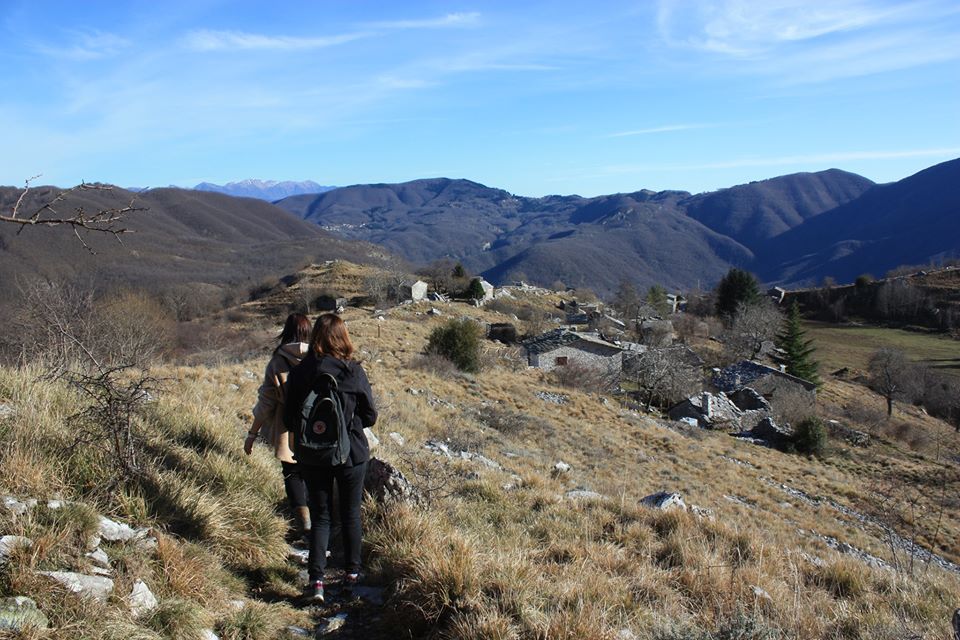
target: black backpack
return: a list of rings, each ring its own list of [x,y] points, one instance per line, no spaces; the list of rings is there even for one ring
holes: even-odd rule
[[[314,466],[337,466],[346,463],[350,454],[349,419],[343,414],[343,402],[339,393],[337,378],[328,373],[321,373],[302,404],[300,414],[300,423],[295,440],[296,459],[298,463]]]

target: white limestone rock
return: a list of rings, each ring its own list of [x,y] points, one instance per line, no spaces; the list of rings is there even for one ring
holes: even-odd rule
[[[95,566],[105,569],[112,569],[109,558],[103,549],[99,548],[94,551],[85,554],[87,558],[91,559],[91,560]]]
[[[149,529],[135,529],[124,523],[119,523],[103,516],[99,517],[99,534],[102,539],[113,542],[128,542],[132,540],[145,538],[149,534]]]
[[[159,603],[155,596],[143,580],[139,579],[135,581],[130,594],[127,598],[127,603],[131,613],[135,617],[139,617],[148,613],[157,607]]]
[[[92,576],[73,572],[51,571],[38,572],[60,583],[69,590],[82,596],[105,602],[113,591],[114,587],[114,580],[100,576]]]
[[[639,503],[645,506],[664,511],[675,509],[686,511],[687,507],[682,497],[679,493],[673,493],[665,491],[661,491],[645,497]]]
[[[580,489],[568,491],[565,495],[565,498],[569,500],[598,500],[604,497],[602,494],[592,491]]]
[[[326,618],[317,628],[316,633],[316,637],[335,633],[345,625],[348,617],[346,613],[340,613],[330,618]]]

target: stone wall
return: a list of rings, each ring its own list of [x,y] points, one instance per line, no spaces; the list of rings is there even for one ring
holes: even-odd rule
[[[531,366],[536,366],[545,371],[550,371],[562,365],[556,365],[557,358],[567,358],[567,365],[584,366],[597,369],[605,372],[618,373],[622,370],[622,356],[621,352],[610,353],[610,350],[600,345],[595,345],[581,341],[569,345],[565,345],[544,353],[531,354],[530,361]]]

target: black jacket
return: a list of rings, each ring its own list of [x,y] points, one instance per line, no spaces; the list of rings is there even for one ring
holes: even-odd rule
[[[286,399],[284,413],[284,422],[289,432],[298,433],[300,426],[300,412],[303,402],[321,373],[328,373],[337,378],[345,416],[353,416],[350,425],[349,432],[351,444],[350,456],[347,466],[351,466],[366,462],[369,458],[369,445],[362,429],[375,425],[377,414],[369,381],[361,365],[353,361],[343,361],[330,356],[318,356],[312,351],[290,372],[286,384]]]

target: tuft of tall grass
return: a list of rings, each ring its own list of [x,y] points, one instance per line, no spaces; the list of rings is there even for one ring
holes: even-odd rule
[[[217,556],[206,548],[197,544],[175,539],[167,535],[157,535],[158,541],[154,556],[154,570],[155,582],[158,586],[158,596],[165,597],[171,600],[187,600],[195,602],[209,609],[222,608],[232,593],[242,590],[243,584],[241,580],[226,570]]]
[[[197,640],[202,637],[203,630],[210,628],[212,621],[212,616],[195,602],[178,599],[162,600],[143,622],[144,625],[158,634],[165,640]]]
[[[254,601],[246,601],[242,607],[226,615],[216,626],[216,632],[222,640],[270,640],[277,637],[284,625],[285,618],[288,614],[288,605],[262,603]]]
[[[517,627],[511,618],[495,610],[484,610],[479,612],[459,613],[455,615],[442,635],[445,640],[519,640],[521,636]]]
[[[808,575],[808,583],[823,588],[836,598],[841,599],[857,599],[864,595],[870,584],[869,570],[861,563],[849,558],[840,557],[819,567],[815,567]]]

